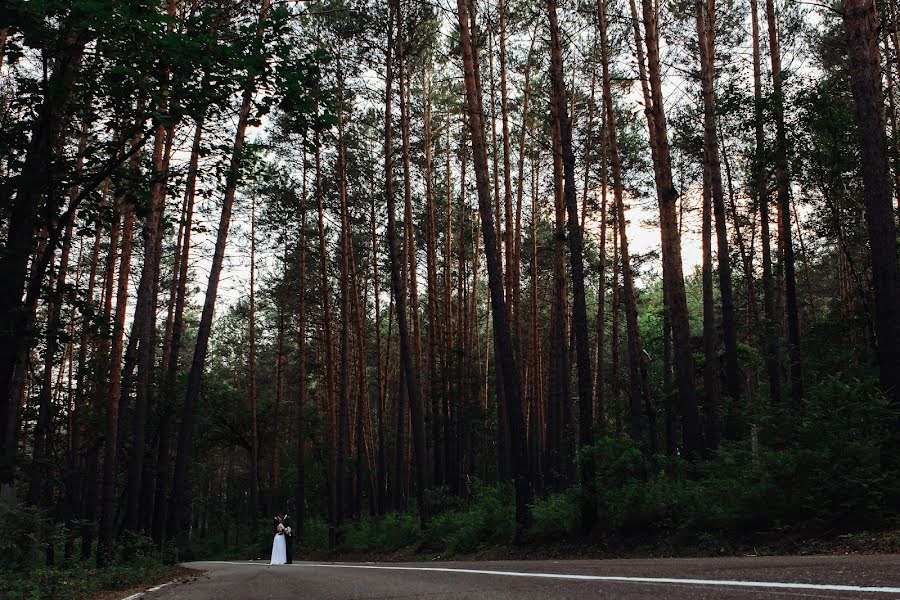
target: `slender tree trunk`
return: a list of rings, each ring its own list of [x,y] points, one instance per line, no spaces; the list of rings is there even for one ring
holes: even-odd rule
[[[879,25],[873,0],[844,0],[844,22],[850,65],[851,87],[855,103],[864,187],[864,195],[871,256],[875,304],[875,329],[881,389],[895,405],[900,399],[900,317],[900,273],[898,273],[896,229],[891,191],[880,66],[881,62],[878,43]]]
[[[564,196],[567,212],[569,251],[572,274],[573,304],[573,326],[575,335],[576,359],[579,405],[579,446],[584,449],[593,443],[593,410],[593,377],[591,371],[591,360],[585,292],[585,283],[582,230],[578,215],[577,191],[575,185],[575,159],[572,140],[572,128],[569,118],[557,14],[556,0],[546,0],[550,26],[550,70],[552,93],[552,108],[559,126],[564,176]],[[593,495],[594,467],[589,454],[581,459],[581,483]]]
[[[376,484],[376,514],[380,516],[384,515],[386,511],[386,499],[387,467],[385,441],[385,367],[382,361],[382,323],[380,297],[380,278],[375,196],[373,192],[370,206],[371,220],[372,260],[374,293],[375,317],[376,367],[376,417],[377,439]]]
[[[784,277],[785,306],[787,323],[792,405],[794,409],[799,409],[803,398],[803,377],[800,350],[800,337],[799,314],[796,293],[796,282],[794,254],[791,231],[790,206],[790,177],[787,152],[786,129],[784,115],[783,77],[781,67],[780,45],[777,20],[773,0],[766,0],[766,8],[773,87],[773,96],[772,103],[776,128],[775,160],[776,194],[779,216],[778,222],[779,236],[779,244],[782,256],[779,268]]]
[[[247,518],[251,533],[255,530],[255,522],[260,510],[259,491],[259,431],[257,418],[258,408],[257,383],[256,338],[255,294],[256,218],[255,194],[251,198],[250,233],[250,279],[249,302],[248,345],[249,402],[250,416],[250,493]]]
[[[570,412],[567,408],[571,396],[570,389],[571,374],[568,329],[567,291],[565,265],[566,209],[564,195],[562,156],[560,145],[558,120],[552,123],[553,152],[554,206],[554,239],[553,292],[550,319],[551,340],[550,351],[550,370],[548,376],[547,412],[548,418],[547,470],[556,491],[561,492],[570,482],[566,480],[567,467],[571,459],[569,430]]]
[[[517,538],[529,523],[529,505],[531,493],[527,475],[527,459],[525,455],[520,372],[517,368],[507,322],[499,254],[496,250],[496,234],[491,208],[487,156],[484,139],[483,109],[481,99],[481,88],[478,71],[477,48],[471,39],[468,7],[465,0],[456,0],[460,33],[469,127],[474,163],[486,258],[494,334],[496,360],[504,382],[504,394],[510,430],[512,465],[512,476],[516,485],[516,508]]]
[[[401,372],[401,394],[397,401],[399,406],[403,406],[403,400],[408,398],[412,423],[413,442],[416,462],[417,495],[420,521],[424,524],[428,519],[424,496],[426,484],[425,464],[427,459],[425,447],[423,410],[418,373],[414,363],[413,349],[410,345],[406,305],[407,293],[400,274],[402,258],[397,235],[395,198],[393,188],[393,169],[391,135],[392,131],[391,116],[391,91],[393,79],[392,63],[393,57],[393,17],[396,16],[399,25],[401,21],[399,2],[392,2],[392,10],[388,25],[388,42],[385,132],[385,167],[388,220],[388,244],[391,269],[391,283],[396,307],[399,341]],[[403,102],[403,78],[401,72],[401,102]],[[411,222],[407,222],[407,227],[411,227]]]
[[[95,224],[95,231],[85,304],[82,310],[82,328],[79,340],[79,349],[77,363],[77,386],[75,392],[75,405],[73,441],[73,461],[77,467],[80,456],[79,450],[82,444],[86,447],[82,470],[75,475],[79,476],[76,516],[81,518],[81,559],[85,561],[90,558],[95,532],[93,525],[97,501],[97,464],[99,451],[97,435],[93,428],[87,428],[88,417],[96,415],[97,407],[93,393],[94,388],[90,382],[101,369],[93,369],[101,353],[96,351],[89,357],[88,351],[95,341],[90,319],[94,311],[94,300],[101,241],[103,231],[102,222],[98,219]],[[108,326],[111,316],[111,299],[120,224],[120,203],[116,202],[112,209],[112,220],[109,233],[109,245],[104,290],[102,323]],[[108,202],[109,184],[108,179],[104,185],[101,205],[105,208]],[[89,359],[93,365],[88,366]]]
[[[639,415],[635,420],[634,414],[640,415],[640,406],[650,404],[646,364],[638,324],[637,303],[627,233],[624,204],[624,189],[615,112],[613,102],[609,62],[607,2],[603,0],[599,12],[601,42],[600,46],[603,72],[603,93],[605,125],[613,182],[615,218],[618,239],[617,248],[622,276],[629,364],[629,405],[631,409],[631,436],[640,441],[642,434]],[[648,433],[651,449],[655,449],[656,432],[651,423]],[[614,318],[614,339],[618,341],[618,320]],[[617,342],[612,350],[614,357],[618,360]],[[618,302],[614,301],[614,317],[618,314]],[[619,378],[618,369],[614,369],[614,377]],[[614,289],[618,295],[618,284],[614,283]]]
[[[337,460],[335,468],[336,481],[334,483],[336,499],[334,522],[336,527],[340,527],[343,519],[344,505],[345,462],[348,442],[347,435],[349,419],[348,413],[351,394],[351,374],[352,366],[350,362],[351,340],[351,317],[350,254],[352,250],[350,236],[349,210],[347,204],[347,191],[344,135],[343,74],[338,63],[339,84],[337,116],[338,122],[338,133],[337,180],[340,203],[341,225],[340,278],[341,304],[340,361],[340,384],[337,409]]]
[[[415,372],[415,378],[408,373],[406,381],[409,398],[409,415],[411,422],[411,432],[413,437],[417,501],[423,525],[428,519],[425,501],[425,491],[428,486],[428,463],[425,418],[426,407],[423,396],[421,380],[419,376],[421,372],[421,337],[419,299],[417,280],[417,255],[414,231],[415,227],[413,218],[410,155],[410,131],[409,102],[404,44],[403,26],[398,27],[397,53],[401,128],[401,149],[403,165],[404,193],[404,226],[405,250],[408,263],[408,278],[403,283],[409,285],[409,309],[412,320],[411,366]],[[395,8],[399,25],[403,23],[401,10],[402,4],[398,1]],[[398,315],[401,306],[398,302]]]
[[[181,255],[178,261],[177,286],[175,295],[171,334],[169,344],[169,356],[166,364],[163,388],[164,401],[171,411],[175,405],[176,383],[180,361],[181,339],[184,326],[184,310],[186,302],[193,218],[197,178],[204,122],[204,118],[200,117],[196,123],[186,183],[184,220],[183,227],[184,232],[181,247]],[[153,536],[155,541],[162,543],[166,535],[165,531],[168,512],[166,497],[170,457],[169,441],[161,439],[157,467],[158,477],[153,523]]]
[[[304,150],[303,157],[303,171],[301,203],[300,234],[298,243],[299,265],[298,287],[297,291],[298,305],[298,366],[297,407],[298,416],[297,429],[297,484],[295,500],[295,511],[297,515],[298,540],[303,540],[306,517],[306,474],[305,470],[306,452],[306,411],[308,386],[307,365],[307,351],[306,268],[306,239],[307,181],[307,158]]]
[[[730,398],[730,415],[740,398],[740,380],[737,356],[737,340],[729,247],[720,154],[716,129],[715,66],[716,5],[714,0],[697,0],[697,28],[701,73],[701,81],[704,121],[704,133],[703,150],[705,176],[709,181],[709,193],[714,214],[717,243],[719,284],[721,298],[723,339],[725,350],[725,391]],[[706,412],[707,447],[714,450],[718,447],[720,435],[718,394],[707,397]]]
[[[718,407],[720,403],[720,391],[718,349],[715,316],[715,308],[713,295],[712,236],[712,187],[710,170],[704,165],[704,182],[702,196],[702,276],[703,324],[704,370],[703,368],[705,425],[706,433],[705,439],[708,450],[715,450],[718,445]]]
[[[422,85],[425,98],[424,127],[425,167],[425,197],[426,241],[428,344],[428,384],[431,412],[431,432],[433,471],[433,479],[436,485],[444,480],[443,450],[441,436],[441,408],[440,387],[438,379],[438,355],[440,342],[443,337],[439,313],[437,274],[437,257],[436,224],[432,182],[433,172],[432,149],[432,107],[431,68],[422,68]]]
[[[87,29],[79,31],[71,23],[67,23],[58,41],[51,71],[43,83],[45,93],[36,115],[22,169],[15,183],[15,199],[11,204],[6,221],[6,240],[0,259],[0,307],[0,418],[0,500],[14,495],[11,488],[15,474],[15,462],[19,424],[19,388],[16,372],[24,363],[35,315],[29,308],[32,297],[37,297],[28,282],[43,282],[48,262],[47,252],[41,252],[29,271],[29,260],[35,247],[35,237],[41,198],[47,194],[46,214],[55,216],[58,199],[54,189],[54,157],[66,132],[66,123],[74,89],[74,83],[90,33]],[[81,18],[81,14],[74,10],[70,18],[74,22]],[[49,246],[54,249],[57,239]],[[65,222],[56,226],[66,227]]]
[[[210,336],[219,280],[224,263],[224,255],[236,191],[239,184],[244,141],[253,101],[254,80],[250,79],[244,88],[229,167],[213,258],[191,366],[179,433],[167,532],[170,538],[175,537],[181,530],[186,494],[187,474],[195,409],[200,396],[203,374]],[[262,34],[262,28],[269,15],[270,0],[263,0],[259,16],[258,36]]]
[[[765,322],[764,331],[764,339],[765,359],[769,389],[770,402],[776,405],[781,403],[781,370],[779,360],[780,349],[779,332],[775,310],[775,293],[771,254],[771,238],[769,228],[769,203],[765,162],[766,153],[764,128],[763,101],[761,84],[762,74],[757,0],[750,0],[753,52],[754,120],[755,142],[753,165],[753,191],[760,217],[760,234],[762,270],[763,308]]]
[[[132,449],[128,467],[124,528],[134,532],[139,528],[141,513],[140,509],[146,447],[145,440],[148,415],[152,402],[155,368],[156,338],[156,313],[159,287],[158,283],[162,241],[164,236],[163,215],[165,208],[167,171],[173,141],[160,121],[155,128],[153,153],[151,159],[153,180],[150,192],[150,212],[142,232],[144,255],[140,281],[138,287],[132,336],[137,336],[139,343],[137,351],[137,379],[132,436]]]
[[[657,9],[652,0],[642,0],[651,106],[647,107],[647,116],[650,123],[650,138],[660,215],[665,293],[672,327],[676,377],[678,385],[682,422],[684,452],[689,456],[695,455],[701,448],[702,442],[695,388],[693,383],[694,363],[691,350],[688,312],[682,271],[681,240],[677,209],[678,193],[673,181],[666,120],[664,110],[659,45],[658,18]]]
[[[530,82],[536,34],[536,28],[532,35],[525,67],[523,96],[522,103],[522,120],[519,141],[518,183],[516,190],[515,227],[513,262],[511,270],[512,274],[512,288],[513,318],[516,328],[517,358],[522,366],[523,370],[528,368],[523,349],[524,342],[522,333],[523,325],[523,319],[521,313],[521,254],[522,229],[521,225],[524,188],[524,175],[526,135],[529,129],[528,120],[529,116]],[[529,392],[526,385],[526,397],[530,397],[533,402],[537,394]],[[505,14],[501,29],[505,31]],[[502,50],[505,54],[505,41]],[[504,133],[504,138],[508,137],[508,133]]]
[[[106,414],[101,509],[101,517],[97,555],[97,566],[105,566],[111,560],[115,524],[117,464],[117,432],[124,334],[128,297],[128,285],[133,241],[134,213],[134,206],[127,202],[123,209],[122,241],[119,264],[115,312],[112,336],[112,345],[109,358],[110,370]],[[114,253],[112,246],[109,252]]]

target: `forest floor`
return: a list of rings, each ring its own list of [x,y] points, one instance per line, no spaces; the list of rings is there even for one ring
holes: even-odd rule
[[[542,543],[530,543],[486,546],[474,552],[460,554],[438,553],[426,548],[411,546],[393,552],[373,551],[313,551],[295,555],[297,560],[322,560],[400,562],[444,560],[555,560],[735,556],[831,555],[866,555],[900,553],[900,528],[881,531],[865,531],[850,533],[823,532],[817,535],[771,535],[752,541],[680,545],[671,540],[621,540],[585,538]]]

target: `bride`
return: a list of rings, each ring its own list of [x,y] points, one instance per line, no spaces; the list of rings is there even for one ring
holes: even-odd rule
[[[276,518],[276,524],[270,563],[272,565],[279,565],[286,564],[287,560],[286,556],[285,527],[282,522],[281,518]]]

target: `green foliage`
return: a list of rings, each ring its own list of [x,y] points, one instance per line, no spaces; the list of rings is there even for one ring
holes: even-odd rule
[[[365,551],[378,550],[392,552],[415,544],[422,538],[422,533],[417,515],[409,513],[405,514],[389,514],[382,518],[365,518],[345,526],[342,531],[343,542],[342,549],[353,551]]]
[[[809,388],[803,413],[796,415],[770,414],[761,419],[762,447],[755,458],[749,442],[735,443],[722,448],[708,461],[689,463],[677,458],[645,457],[628,438],[603,438],[593,447],[598,466],[598,494],[599,528],[619,538],[670,538],[679,544],[694,544],[710,539],[745,540],[751,535],[824,530],[833,527],[851,530],[884,525],[897,515],[885,497],[890,475],[885,473],[880,458],[889,433],[887,425],[896,419],[873,381],[842,381],[829,376]]]
[[[454,554],[471,552],[485,546],[507,543],[512,540],[515,531],[514,514],[511,488],[507,486],[487,486],[475,481],[471,485],[472,497],[468,506],[442,513],[433,517],[426,527],[425,542],[429,548],[442,549]]]
[[[124,590],[165,577],[172,567],[165,565],[164,556],[156,551],[148,537],[133,535],[127,536],[116,549],[114,563],[102,569],[95,568],[93,560],[61,566],[45,566],[47,553],[50,548],[58,561],[62,558],[65,539],[68,532],[55,526],[53,521],[43,514],[14,505],[0,504],[0,597],[11,600],[73,600],[91,597],[103,591]]]
[[[532,514],[533,522],[529,533],[532,538],[539,541],[555,541],[579,535],[583,531],[582,504],[584,500],[584,495],[580,488],[573,487],[559,494],[553,494],[543,499],[536,499],[532,506]]]

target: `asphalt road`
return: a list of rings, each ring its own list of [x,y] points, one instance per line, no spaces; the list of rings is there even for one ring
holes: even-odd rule
[[[206,572],[189,583],[171,584],[129,599],[162,600],[320,599],[324,600],[422,598],[429,599],[583,599],[592,598],[653,599],[842,598],[900,598],[900,555],[873,556],[767,557],[676,559],[391,563],[319,563],[305,562],[273,567],[261,562],[197,562],[184,565]]]

